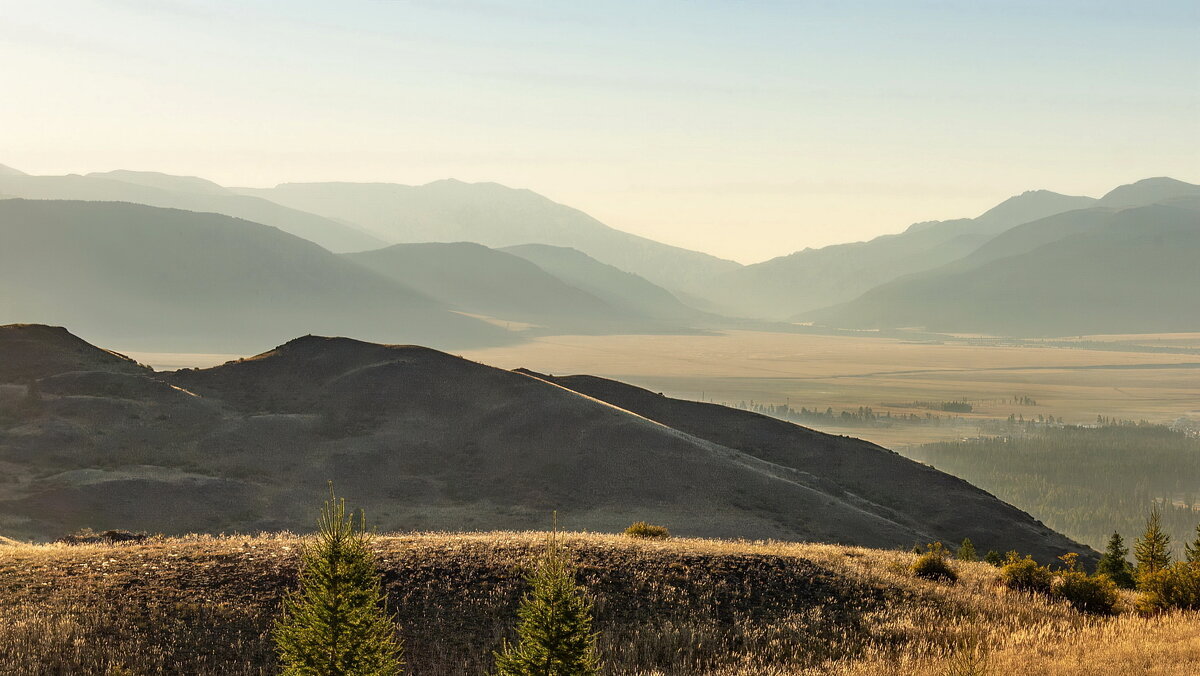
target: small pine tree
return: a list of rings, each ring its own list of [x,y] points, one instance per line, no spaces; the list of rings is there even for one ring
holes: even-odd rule
[[[1004,557],[997,550],[989,550],[983,560],[993,566],[998,567],[1002,565],[1004,561]]]
[[[956,560],[972,562],[978,560],[976,550],[972,542],[969,538],[964,538],[964,539],[956,551]]]
[[[335,498],[331,484],[330,497],[321,510],[316,539],[304,546],[299,588],[284,599],[283,615],[275,625],[274,637],[284,674],[291,676],[392,676],[403,673],[402,646],[393,621],[387,614],[381,579],[368,546],[371,536],[365,531],[363,514],[359,511],[357,526],[353,515],[346,516],[344,499]]]
[[[1169,566],[1171,562],[1170,545],[1170,537],[1162,528],[1160,511],[1156,502],[1147,520],[1145,529],[1142,537],[1136,540],[1134,552],[1137,563],[1137,573],[1139,577],[1157,572]]]
[[[1200,523],[1195,528],[1196,537],[1191,543],[1185,543],[1185,558],[1188,563],[1200,565]]]
[[[583,588],[574,582],[572,568],[559,548],[556,530],[545,552],[528,578],[532,588],[525,596],[518,611],[517,644],[504,643],[502,651],[495,653],[496,676],[594,676],[600,673],[599,661],[596,650],[596,635],[592,630],[592,603]]]
[[[1105,552],[1097,564],[1096,571],[1097,575],[1105,575],[1121,588],[1132,589],[1135,585],[1130,564],[1127,559],[1129,551],[1119,533],[1114,532],[1110,538]]]

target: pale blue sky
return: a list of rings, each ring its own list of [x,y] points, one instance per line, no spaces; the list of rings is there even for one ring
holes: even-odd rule
[[[204,176],[225,184],[263,186],[285,181],[332,180],[423,182],[449,177],[526,187],[590,212],[614,227],[748,262],[804,248],[898,231],[912,221],[975,215],[1011,194],[1036,187],[1092,196],[1141,177],[1164,175],[1200,182],[1200,2],[445,2],[285,2],[0,0],[0,91],[0,162],[36,174],[129,168]]]

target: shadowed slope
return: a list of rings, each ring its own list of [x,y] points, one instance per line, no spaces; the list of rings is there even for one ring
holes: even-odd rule
[[[668,320],[696,321],[703,318],[705,314],[684,304],[668,291],[640,276],[600,262],[577,249],[539,244],[528,244],[503,248],[505,252],[524,258],[558,278],[603,300],[615,307],[627,308],[645,316]]]
[[[368,505],[381,529],[483,529],[537,526],[553,509],[585,528],[615,531],[640,518],[666,524],[679,534],[826,541],[900,548],[937,539],[952,543],[969,536],[982,547],[1015,548],[1048,559],[1065,551],[1087,551],[979,490],[874,446],[715,406],[696,414],[710,422],[669,418],[635,400],[617,400],[601,390],[594,393],[614,403],[526,374],[496,369],[426,348],[306,336],[258,356],[209,369],[157,374],[160,387],[66,373],[42,379],[43,400],[35,412],[22,408],[20,390],[0,388],[0,440],[0,456],[22,479],[0,487],[0,529],[17,536],[43,537],[81,526],[167,531],[298,528],[307,523],[312,497],[330,480]]]
[[[309,332],[351,331],[382,341],[412,340],[447,346],[498,344],[513,341],[512,334],[451,312],[442,305],[308,242],[270,227],[224,216],[120,203],[0,200],[0,320],[77,326],[105,342],[131,349],[191,351],[235,351]]]
[[[459,309],[499,319],[526,322],[557,332],[630,331],[665,327],[665,323],[621,309],[584,290],[575,287],[521,257],[473,243],[439,243],[401,244],[379,250],[345,255],[348,259]]]
[[[801,472],[816,479],[829,494],[870,505],[871,510],[908,527],[942,533],[961,533],[986,547],[1003,548],[999,543],[1017,541],[1039,541],[1042,548],[1064,547],[1064,538],[1028,515],[961,480],[905,458],[869,442],[822,433],[770,417],[713,404],[673,399],[627,384],[592,376],[535,376],[607,402],[696,437],[740,451],[779,466]]]

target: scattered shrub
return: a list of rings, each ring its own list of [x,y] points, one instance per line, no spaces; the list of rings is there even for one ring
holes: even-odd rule
[[[1010,589],[1047,594],[1051,592],[1053,574],[1048,567],[1038,565],[1031,557],[1027,556],[1022,560],[1010,555],[1009,559],[1001,569],[1001,579],[1003,584]]]
[[[1142,610],[1151,612],[1171,609],[1200,610],[1200,565],[1183,562],[1179,562],[1169,567],[1139,576],[1139,588],[1144,592],[1139,604]]]
[[[1053,596],[1066,600],[1078,611],[1096,614],[1112,614],[1119,597],[1116,586],[1111,579],[1104,575],[1089,575],[1079,570],[1068,570],[1058,574],[1054,580],[1052,588]]]
[[[649,539],[665,539],[670,537],[669,529],[663,526],[653,525],[643,521],[639,521],[629,526],[624,532],[626,536],[634,538]]]
[[[919,556],[909,569],[913,575],[923,579],[953,583],[957,581],[958,577],[957,573],[949,564],[944,556],[938,552],[931,552]]]
[[[997,550],[989,550],[983,560],[993,566],[999,567],[1003,564],[1004,560],[1003,556]]]

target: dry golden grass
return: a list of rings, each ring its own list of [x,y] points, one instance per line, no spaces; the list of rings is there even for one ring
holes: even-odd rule
[[[578,564],[580,578],[596,597],[597,627],[608,673],[657,675],[974,674],[1184,674],[1200,670],[1200,615],[1184,614],[1145,618],[1127,612],[1114,618],[1089,618],[1058,604],[1000,588],[996,569],[984,564],[958,564],[960,579],[955,586],[915,579],[905,571],[912,554],[826,545],[678,539],[650,541],[608,535],[566,534],[564,543]],[[0,551],[0,673],[106,674],[111,673],[262,674],[275,670],[268,631],[283,591],[293,584],[300,540],[287,534],[250,538],[197,536],[131,545],[15,546]],[[546,540],[541,533],[384,535],[375,544],[392,607],[401,623],[413,674],[486,674],[491,652],[510,631],[513,611],[523,590],[522,571]],[[971,662],[969,655],[979,655],[987,671],[952,671]]]

